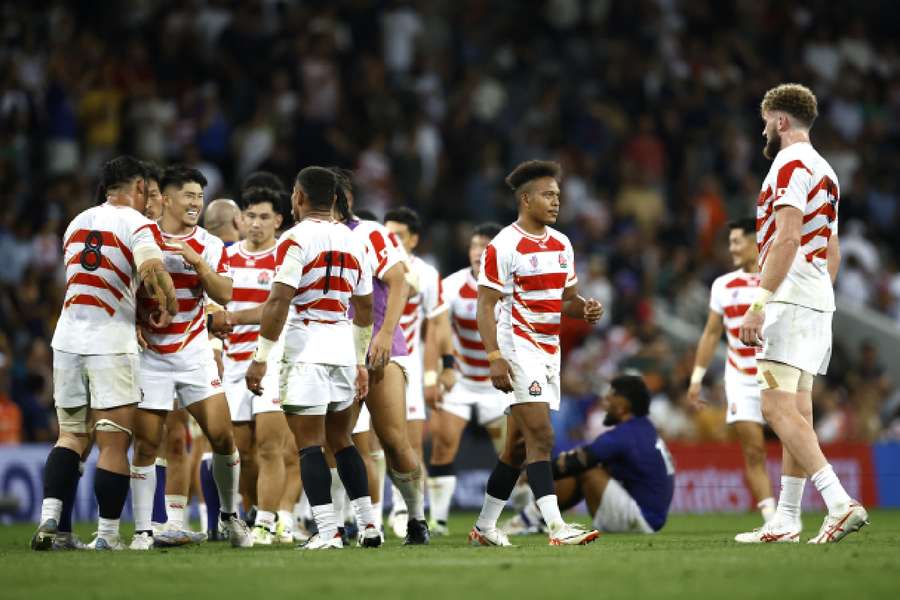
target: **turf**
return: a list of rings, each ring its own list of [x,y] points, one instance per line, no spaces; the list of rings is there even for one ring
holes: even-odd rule
[[[515,548],[470,548],[464,540],[473,516],[456,515],[451,522],[452,536],[435,539],[430,547],[403,548],[394,537],[380,550],[351,549],[312,553],[281,547],[234,550],[222,543],[144,553],[36,553],[27,549],[33,526],[23,525],[0,527],[0,598],[154,598],[267,600],[271,598],[424,598],[428,600],[484,598],[729,598],[900,598],[900,511],[871,511],[872,526],[834,546],[781,545],[739,546],[730,541],[734,533],[758,525],[755,515],[673,516],[664,531],[654,536],[606,535],[587,547],[548,547],[544,536],[514,538]],[[820,525],[820,515],[806,514],[807,539]],[[78,529],[87,539],[91,528]]]

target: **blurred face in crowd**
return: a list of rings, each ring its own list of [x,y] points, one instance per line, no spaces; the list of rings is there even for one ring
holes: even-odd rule
[[[403,246],[407,253],[412,254],[414,250],[417,246],[419,241],[419,235],[410,233],[408,225],[394,221],[385,221],[385,227],[397,237]]]
[[[274,241],[276,232],[281,225],[282,219],[281,215],[276,213],[270,202],[263,202],[256,204],[252,204],[247,207],[243,213],[243,220],[246,231],[246,238],[257,245],[264,245]]]
[[[532,219],[544,225],[552,225],[556,223],[560,206],[560,190],[558,182],[553,177],[543,177],[532,181],[525,185],[525,190],[522,195],[522,207],[527,215]]]
[[[188,182],[179,188],[175,185],[168,185],[163,192],[163,203],[166,216],[185,227],[193,227],[198,224],[203,206],[203,193],[202,186],[196,182]]]
[[[619,424],[630,411],[630,403],[623,395],[616,393],[611,386],[601,404],[606,409],[606,413],[603,423],[606,426],[613,426]]]
[[[732,258],[734,266],[744,268],[757,262],[758,256],[758,251],[755,236],[755,232],[745,232],[743,229],[735,228],[730,230],[729,235],[729,252]]]
[[[147,198],[143,214],[150,220],[156,221],[162,216],[163,208],[163,200],[157,180],[147,179]]]
[[[471,239],[469,249],[469,254],[470,264],[473,272],[476,277],[480,274],[481,260],[482,254],[489,243],[490,239],[482,235],[474,235]]]
[[[774,159],[780,150],[782,145],[781,135],[779,132],[779,128],[783,129],[787,124],[788,117],[783,113],[765,111],[762,115],[764,123],[764,127],[763,134],[766,139],[766,145],[763,151],[764,156],[770,160]]]

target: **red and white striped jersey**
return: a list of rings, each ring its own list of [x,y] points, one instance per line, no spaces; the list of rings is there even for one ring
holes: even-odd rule
[[[477,323],[477,281],[470,267],[466,267],[444,279],[443,284],[445,295],[445,303],[449,307],[457,369],[465,378],[479,382],[490,381],[490,372],[487,354],[481,339]]]
[[[535,236],[527,233],[514,223],[501,231],[485,249],[478,284],[495,289],[503,293],[498,329],[498,343],[503,356],[513,357],[517,352],[536,351],[545,357],[559,357],[559,339],[563,293],[565,288],[577,283],[572,245],[565,235],[549,227],[543,236]]]
[[[372,272],[365,255],[366,251],[362,242],[342,223],[306,218],[281,236],[277,246],[275,283],[281,283],[296,289],[288,319],[285,335],[285,357],[294,362],[348,366],[357,364],[350,318],[348,314],[351,296],[364,296],[372,293]]]
[[[172,277],[176,290],[179,311],[170,325],[164,328],[148,328],[145,337],[149,345],[143,354],[142,365],[153,370],[181,370],[192,368],[201,361],[206,359],[205,353],[210,349],[206,326],[206,295],[197,271],[179,255],[164,249],[165,267]],[[175,242],[185,243],[192,247],[215,273],[230,278],[228,258],[223,242],[201,227],[197,226],[187,236],[174,236],[162,232],[163,241],[168,245]],[[142,296],[141,303],[149,309],[153,302]]]
[[[399,323],[404,336],[409,356],[418,355],[421,348],[421,335],[422,325],[425,319],[431,319],[439,315],[447,309],[442,292],[442,282],[439,272],[432,266],[417,256],[411,256],[409,262],[411,271],[416,275],[419,283],[419,292],[410,297],[405,307]]]
[[[134,257],[135,249],[146,247],[158,248],[162,243],[158,226],[130,207],[123,207],[105,203],[82,212],[69,224],[64,235],[64,259],[66,278],[65,296],[61,315],[54,332],[52,343],[54,349],[75,354],[90,354],[94,355],[138,353],[138,346],[135,327],[136,317],[136,291],[139,285]]]
[[[233,286],[232,300],[228,303],[226,310],[233,312],[257,307],[267,300],[275,274],[276,258],[276,246],[254,253],[245,250],[243,242],[237,242],[226,249]],[[259,324],[235,326],[225,343],[223,361],[225,381],[237,381],[243,379],[257,345],[259,334]]]
[[[757,240],[760,253],[759,263],[761,271],[775,237],[776,227],[775,217],[776,209],[783,206],[793,206],[803,213],[801,244],[785,280],[773,294],[772,301],[795,304],[822,311],[835,311],[833,287],[827,268],[827,247],[830,237],[838,232],[839,187],[837,178],[829,163],[808,143],[795,143],[779,152],[762,186],[757,205]]]
[[[748,273],[742,270],[737,270],[718,277],[713,283],[711,289],[709,306],[711,310],[721,315],[726,332],[727,346],[727,354],[726,379],[730,377],[742,377],[754,383],[757,370],[756,361],[756,348],[744,345],[739,339],[739,328],[744,315],[755,298],[760,279],[759,273]]]

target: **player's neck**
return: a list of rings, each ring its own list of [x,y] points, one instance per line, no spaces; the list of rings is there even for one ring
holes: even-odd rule
[[[162,232],[168,235],[178,237],[188,235],[194,230],[196,226],[186,225],[182,220],[167,219],[165,213],[159,222],[159,226]]]
[[[527,233],[536,237],[542,237],[546,232],[546,225],[533,219],[526,214],[520,213],[516,223],[518,227]]]
[[[248,238],[243,241],[243,248],[250,253],[259,253],[271,249],[276,243],[276,239],[272,237],[258,243],[253,241]]]
[[[331,221],[332,219],[331,213],[330,209],[324,211],[316,210],[312,210],[303,215],[302,220],[314,220]]]
[[[122,194],[112,194],[106,196],[106,202],[112,206],[119,207],[126,207],[133,208],[133,204],[130,196]]]
[[[790,130],[782,134],[782,144],[781,148],[782,150],[794,144],[801,143],[810,143],[810,140],[808,131],[798,130]]]
[[[741,268],[744,272],[748,273],[753,274],[759,273],[759,268],[757,259],[752,261],[744,264]]]

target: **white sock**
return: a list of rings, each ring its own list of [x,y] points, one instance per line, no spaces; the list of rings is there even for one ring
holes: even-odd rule
[[[336,519],[333,504],[311,506],[313,517],[317,525],[319,536],[325,540],[329,540],[333,538],[337,532],[338,525]]]
[[[835,515],[841,514],[847,511],[851,499],[843,487],[830,464],[828,464],[810,477],[811,480],[817,489],[821,494],[830,514]]]
[[[40,523],[44,523],[49,519],[54,519],[58,524],[60,520],[63,502],[61,499],[51,498],[44,498],[42,502]]]
[[[378,489],[378,496],[383,499],[379,502],[383,505],[387,465],[386,467],[386,462],[384,450],[376,450],[378,451],[371,452],[370,455],[375,463]]]
[[[136,531],[153,531],[151,522],[153,509],[154,497],[156,489],[156,466],[152,464],[147,466],[131,466],[130,490]]]
[[[357,526],[361,532],[369,525],[376,525],[375,515],[370,496],[364,496],[350,501],[353,510]]]
[[[374,502],[372,503],[374,519],[375,519],[374,523],[377,529],[381,530],[383,523],[383,513],[382,502]]]
[[[536,503],[545,522],[551,531],[555,530],[559,527],[564,524],[558,504],[557,496],[554,494],[550,494],[537,499]]]
[[[167,468],[167,461],[165,458],[157,457],[155,460],[155,464],[156,466],[160,466],[164,468]]]
[[[495,529],[498,520],[506,504],[506,500],[497,499],[492,496],[485,494],[483,505],[475,526],[482,531],[489,531]]]
[[[391,485],[392,497],[392,513],[404,512],[408,512],[407,506],[402,494],[399,490],[396,485],[392,483]]]
[[[275,528],[275,513],[269,511],[257,510],[255,522],[255,526],[260,526],[265,527],[269,532],[274,532]]]
[[[520,480],[514,487],[510,497],[510,503],[512,508],[517,512],[524,510],[529,505],[533,503],[534,499],[533,491],[528,483]]]
[[[183,495],[171,495],[167,494],[165,497],[167,520],[167,527],[180,530],[184,528],[184,523],[185,507],[187,503],[187,497]]]
[[[282,523],[283,531],[286,534],[292,534],[294,527],[293,528],[294,521],[292,513],[290,511],[282,510],[278,510],[277,513],[278,522]]]
[[[437,522],[446,523],[448,519],[451,502],[458,478],[452,474],[447,476],[431,477],[427,478],[427,483],[430,505],[430,515],[432,520]]]
[[[198,510],[200,522],[200,533],[208,533],[208,511],[206,503],[198,503]]]
[[[331,492],[332,504],[334,508],[335,517],[338,521],[340,526],[343,526],[346,506],[349,500],[337,469],[331,467]]]
[[[774,517],[776,510],[776,505],[774,497],[769,497],[760,501],[757,506],[765,522],[769,521]]]
[[[303,492],[300,497],[299,501],[295,506],[295,513],[299,519],[311,519],[312,515],[311,508],[307,495]]]
[[[527,520],[529,525],[535,525],[539,524],[542,518],[541,512],[538,506],[535,502],[531,502],[521,511]]]
[[[98,520],[98,531],[97,533],[98,537],[106,538],[106,539],[118,537],[119,533],[119,527],[120,519],[105,519],[101,517]],[[150,466],[155,468],[153,465]]]
[[[212,459],[212,472],[220,498],[220,512],[227,514],[237,513],[238,504],[235,498],[239,498],[238,491],[240,472],[240,461],[239,454],[236,449],[231,455],[213,454]]]
[[[417,465],[414,471],[407,473],[401,473],[391,470],[391,479],[405,501],[408,513],[410,519],[421,520],[425,520],[424,507],[423,477],[421,465]]]
[[[776,515],[781,522],[791,523],[799,521],[801,516],[801,503],[806,481],[806,478],[782,475],[781,480],[781,489],[776,510]]]

